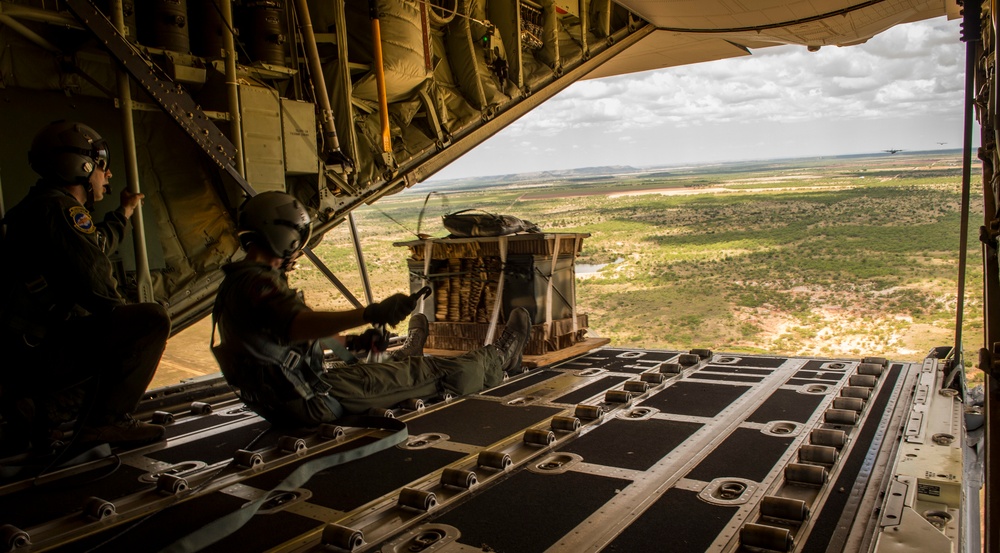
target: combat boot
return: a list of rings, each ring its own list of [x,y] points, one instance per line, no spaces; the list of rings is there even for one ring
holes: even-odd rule
[[[98,426],[84,426],[80,431],[78,442],[82,444],[93,443],[107,443],[111,445],[140,445],[163,440],[166,429],[162,426],[138,421],[128,413],[116,419],[110,423]]]
[[[527,310],[523,308],[516,308],[511,313],[501,335],[493,344],[500,352],[503,359],[503,368],[504,372],[511,375],[523,372],[522,366],[523,350],[529,338],[531,325],[530,316]]]
[[[420,313],[411,316],[409,322],[406,340],[400,348],[393,351],[390,355],[390,359],[394,361],[404,360],[409,357],[415,356],[419,357],[423,356],[423,348],[429,332],[429,324],[426,316]]]

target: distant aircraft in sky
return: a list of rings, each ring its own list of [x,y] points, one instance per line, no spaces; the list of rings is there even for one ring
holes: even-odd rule
[[[882,151],[892,154],[895,154],[904,150],[899,149],[887,149]]]
[[[947,144],[947,142],[937,142],[938,145],[943,145]]]

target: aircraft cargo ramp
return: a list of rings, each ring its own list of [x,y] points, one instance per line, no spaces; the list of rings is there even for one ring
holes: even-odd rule
[[[368,428],[340,426],[286,435],[242,406],[216,378],[158,390],[143,405],[147,415],[168,422],[168,441],[31,479],[8,478],[0,491],[4,546],[15,551],[377,551],[386,553],[432,551],[544,552],[623,551],[949,551],[961,541],[962,409],[955,393],[941,389],[944,352],[935,350],[923,363],[888,362],[879,358],[846,360],[609,348],[605,347],[526,372],[476,396],[414,402],[393,412],[397,420],[372,417],[357,421]]]

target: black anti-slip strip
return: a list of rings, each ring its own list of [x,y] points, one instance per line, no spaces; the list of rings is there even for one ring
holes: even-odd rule
[[[750,368],[737,366],[723,365],[708,365],[698,371],[699,372],[729,373],[734,374],[754,375],[763,376],[771,374],[775,371],[771,369]]]
[[[717,447],[688,474],[685,478],[709,482],[720,477],[741,478],[761,482],[775,469],[774,465],[787,450],[795,438],[771,436],[754,429],[738,428]]]
[[[178,421],[172,424],[166,425],[166,438],[171,438],[221,425],[233,423],[255,415],[251,412],[231,415],[214,414],[197,418]]]
[[[614,372],[638,374],[652,369],[661,363],[677,356],[677,352],[646,352],[627,350],[602,350],[574,360],[571,364],[567,363],[564,368],[582,368],[581,362],[592,368],[599,368]],[[625,357],[620,356],[627,353],[636,353],[641,354],[636,356],[629,355]]]
[[[433,519],[432,522],[450,525],[459,529],[461,536],[458,541],[472,551],[487,551],[501,553],[541,553],[548,550],[584,520],[600,509],[605,503],[624,490],[632,483],[628,480],[569,471],[561,474],[538,474],[524,469],[485,491],[474,493],[467,501]]]
[[[835,492],[830,494],[819,512],[814,518],[815,524],[802,551],[804,553],[821,553],[825,552],[832,536],[836,530],[846,504],[870,449],[872,441],[880,426],[884,412],[901,373],[902,365],[893,364],[878,394],[870,407],[869,413],[860,432],[854,440],[854,446],[847,458],[842,460],[842,469],[836,481],[828,484],[834,490],[844,490],[844,493]]]
[[[560,403],[577,404],[599,393],[613,388],[628,379],[627,377],[613,376],[607,376],[553,400],[554,403]]]
[[[221,432],[207,433],[194,441],[152,452],[145,456],[172,464],[194,460],[200,460],[210,465],[231,458],[237,450],[245,448],[263,432],[270,427],[270,423],[262,419],[258,422],[234,429],[229,429]],[[262,439],[255,442],[254,449],[260,449],[277,442],[283,433],[276,431],[269,433]]]
[[[744,394],[751,387],[698,382],[680,381],[658,392],[654,395],[641,402],[641,406],[652,407],[666,413],[693,416],[714,417]]]
[[[849,362],[844,361],[826,360],[809,360],[802,368],[802,370],[813,371],[818,371],[823,370],[823,366],[832,363],[840,363],[844,365],[845,369]],[[826,370],[832,370],[828,368],[824,370]]]
[[[738,506],[725,506],[713,505],[699,499],[696,492],[672,488],[667,491],[601,552],[608,553],[631,553],[644,552],[701,553],[707,551],[738,510]]]
[[[315,474],[305,486],[312,492],[310,503],[341,511],[349,511],[448,465],[463,457],[464,453],[431,448],[418,450],[405,450],[393,447],[362,459],[356,460]],[[292,470],[269,471],[243,483],[261,489],[272,489],[284,479]]]
[[[603,349],[586,355],[581,358],[585,360],[598,359],[603,359],[607,360],[616,359],[621,359],[627,361],[634,361],[638,360],[662,362],[677,356],[679,352],[675,351],[651,351],[620,349]],[[635,356],[631,356],[624,358],[618,357],[623,354],[642,354]]]
[[[172,543],[177,537],[194,531],[207,522],[239,509],[250,500],[219,492],[215,492],[157,512],[144,519],[111,528],[75,542],[61,546],[54,550],[59,553],[79,553],[95,551],[105,552],[120,551],[125,552],[158,551]],[[205,552],[258,551],[268,550],[324,524],[319,520],[284,511],[278,511],[271,514],[259,514],[252,524],[248,524],[233,534],[201,551]]]
[[[777,389],[772,394],[751,416],[745,419],[749,422],[760,423],[783,420],[804,423],[808,420],[825,397],[824,395],[804,394],[793,390]]]
[[[559,451],[581,455],[584,461],[588,463],[643,471],[648,469],[703,426],[697,423],[652,419],[640,421],[618,419],[609,421],[578,439],[571,442]]]
[[[410,435],[414,436],[426,433],[442,433],[448,435],[451,441],[479,446],[486,446],[507,437],[558,413],[561,409],[536,405],[510,406],[494,401],[471,398],[466,399],[411,419],[407,421]]]
[[[787,361],[787,358],[757,357],[745,357],[731,356],[739,360],[734,364],[737,365],[747,367],[772,368],[778,368]]]
[[[829,386],[832,384],[830,381],[814,379],[809,379],[791,378],[785,382],[786,385],[795,386],[800,386],[812,384],[819,384]]]
[[[846,373],[833,371],[822,372],[806,371],[799,371],[791,378],[800,379],[818,379],[828,381],[837,381],[842,379]]]
[[[637,359],[629,358],[623,359],[615,359],[593,362],[593,367],[604,369],[610,372],[619,372],[636,374],[647,371],[659,366],[662,361],[657,359],[647,359],[641,358]]]
[[[557,371],[542,371],[531,375],[522,377],[512,382],[495,387],[480,395],[495,397],[501,397],[512,394],[516,392],[559,375],[561,373]]]
[[[755,383],[763,381],[763,377],[755,376],[747,376],[734,374],[716,373],[703,373],[699,372],[694,374],[689,375],[688,379],[703,380],[710,380],[734,382]]]

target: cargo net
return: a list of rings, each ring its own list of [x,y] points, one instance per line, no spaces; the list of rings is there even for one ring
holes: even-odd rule
[[[502,333],[506,315],[515,306],[526,307],[533,318],[529,339],[524,351],[526,355],[539,355],[569,347],[583,340],[587,330],[587,315],[575,311],[574,280],[574,260],[584,235],[566,233],[559,235],[532,234],[518,235],[502,240],[496,237],[482,237],[475,239],[451,239],[425,240],[396,244],[410,248],[411,256],[407,262],[412,290],[429,285],[433,291],[426,315],[431,318],[426,348],[468,352],[487,343],[495,316],[492,339]],[[503,280],[503,298],[497,297],[501,279]]]
[[[521,40],[523,47],[529,50],[537,50],[543,47],[542,37],[543,33],[543,12],[539,9],[522,2],[520,7],[521,23]]]

